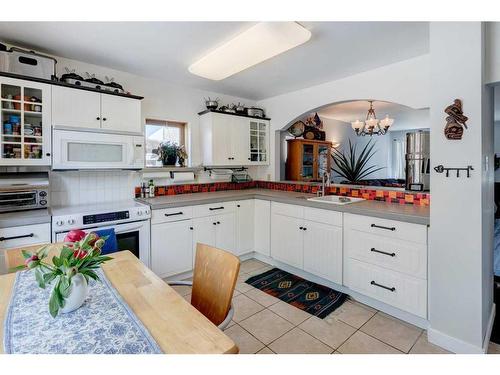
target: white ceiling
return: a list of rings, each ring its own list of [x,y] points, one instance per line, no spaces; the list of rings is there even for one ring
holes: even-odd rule
[[[413,129],[430,128],[429,117],[429,108],[419,109],[415,109],[405,106],[399,104],[379,101],[374,101],[373,106],[375,110],[377,118],[381,119],[388,115],[395,120],[391,129],[392,131]],[[364,100],[334,104],[324,108],[317,113],[321,116],[349,123],[356,120],[365,121],[370,102]]]
[[[372,69],[427,53],[429,46],[428,22],[300,22],[313,33],[311,40],[305,44],[221,81],[211,81],[188,73],[188,66],[212,49],[230,39],[253,24],[245,22],[0,22],[0,41],[23,46],[47,53],[174,83],[257,100],[300,89]]]

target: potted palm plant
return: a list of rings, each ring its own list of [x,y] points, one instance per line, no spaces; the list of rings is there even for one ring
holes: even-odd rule
[[[371,174],[385,168],[383,167],[378,167],[375,165],[369,165],[370,159],[375,155],[376,151],[373,150],[375,143],[372,143],[372,139],[365,145],[358,156],[357,152],[357,144],[352,145],[350,138],[347,152],[333,148],[331,156],[333,160],[333,165],[331,169],[336,173],[351,183],[358,183]]]

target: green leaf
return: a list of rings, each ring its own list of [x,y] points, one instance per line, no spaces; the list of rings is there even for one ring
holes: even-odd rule
[[[45,273],[43,276],[44,281],[46,285],[51,283],[57,276],[57,274],[55,273],[49,272],[51,273]]]
[[[59,291],[61,295],[63,298],[67,298],[70,292],[71,280],[64,276],[63,275],[60,279],[59,287]]]
[[[52,264],[53,262],[54,266],[59,267],[62,265],[62,261],[56,256],[55,255],[52,259]]]
[[[66,246],[63,246],[62,251],[61,249],[60,257],[63,261],[65,260],[69,260],[69,258],[73,255],[73,251],[70,247]]]
[[[50,314],[54,319],[58,314],[60,306],[59,305],[59,301],[57,295],[56,289],[55,287],[51,294],[49,301],[49,310]]]
[[[25,265],[21,265],[19,266],[13,267],[9,269],[9,272],[15,272],[26,269],[26,266]]]
[[[45,284],[44,277],[42,273],[38,267],[36,270],[35,268],[35,277],[38,284],[40,288],[45,289]]]
[[[46,258],[49,252],[49,245],[46,245],[37,250],[37,254],[40,260]]]
[[[27,259],[31,257],[33,255],[25,250],[21,250],[22,255],[24,259]]]

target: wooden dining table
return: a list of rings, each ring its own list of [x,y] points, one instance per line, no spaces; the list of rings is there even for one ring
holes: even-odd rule
[[[169,354],[215,354],[238,353],[238,348],[233,341],[173,289],[157,276],[129,251],[121,251],[109,255],[114,258],[101,266],[105,275],[124,300],[154,338],[164,353]],[[0,276],[0,332],[1,336],[0,353],[4,353],[3,342],[4,323],[8,305],[11,297],[15,276],[14,272]],[[20,249],[6,250],[7,265],[10,267],[24,263]],[[62,244],[52,244],[50,248],[48,260],[54,255],[59,255]]]

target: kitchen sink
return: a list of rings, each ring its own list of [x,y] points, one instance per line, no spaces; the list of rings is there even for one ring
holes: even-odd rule
[[[341,205],[345,205],[362,201],[366,200],[362,198],[348,197],[341,196],[335,195],[327,195],[327,196],[308,198],[309,201],[319,202],[331,204]]]

